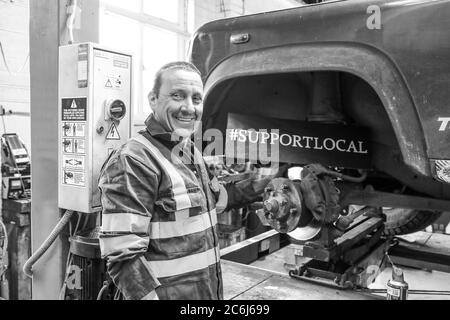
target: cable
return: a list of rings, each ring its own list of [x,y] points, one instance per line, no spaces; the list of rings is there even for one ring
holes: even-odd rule
[[[81,230],[86,230],[86,228],[89,222],[90,216],[91,215],[86,215],[85,219],[84,217],[84,222],[82,228],[81,226]]]
[[[340,178],[344,180],[352,182],[356,182],[356,183],[364,181],[367,177],[367,172],[365,172],[361,173],[361,176],[357,177],[355,177],[336,172],[335,171],[327,170],[327,172],[326,173],[332,176]]]
[[[103,285],[99,292],[97,296],[97,299],[95,300],[101,300],[102,297],[104,292],[108,287],[109,286],[109,282],[104,280]]]
[[[224,0],[220,0],[220,12],[223,12],[224,16],[225,17],[226,17],[226,13],[227,9],[226,11]]]
[[[24,63],[17,73],[21,73],[25,67],[29,59],[30,55],[29,52],[26,58]]]
[[[8,237],[6,227],[3,222],[4,221],[0,220],[0,224],[1,224],[3,230],[4,238],[2,248],[2,256],[0,268],[0,300],[9,300],[9,288],[8,281],[5,276],[5,273],[8,267],[9,266],[5,263],[7,256],[8,241]]]
[[[71,236],[76,235],[77,232],[80,224],[81,219],[81,215],[78,211],[77,213],[77,218],[78,216],[77,222],[75,228],[71,234],[69,235]]]
[[[3,265],[6,260],[7,253],[8,247],[8,236],[7,232],[6,227],[2,220],[0,220],[0,224],[1,224],[3,230],[4,238],[2,248],[2,263]],[[0,265],[0,270],[1,272],[3,268]],[[6,265],[4,265],[6,270],[8,266]]]
[[[77,0],[72,0],[72,5],[68,8],[68,12],[70,8],[71,10],[71,11],[68,17],[66,25],[67,29],[69,33],[69,44],[75,43],[74,42],[73,29],[75,20],[77,5]]]
[[[73,261],[73,256],[71,252],[69,251],[66,262],[66,270],[62,288],[61,288],[59,296],[59,300],[65,300],[65,297],[67,285],[67,281],[69,274],[69,268]]]
[[[35,262],[40,259],[40,258],[47,250],[52,244],[68,222],[69,222],[72,215],[75,212],[71,210],[67,210],[63,216],[54,228],[51,233],[47,238],[31,257],[27,260],[23,267],[23,271],[28,277],[32,278],[32,267]]]
[[[0,52],[2,56],[2,59],[6,69],[10,75],[18,74],[22,72],[26,65],[29,59],[30,56],[29,52],[21,68],[16,72],[11,72],[11,71],[8,65],[2,44],[1,40],[0,42]]]
[[[2,42],[0,40],[0,51],[2,55],[2,59],[7,70],[9,74],[12,74],[7,63],[5,54],[3,48]]]

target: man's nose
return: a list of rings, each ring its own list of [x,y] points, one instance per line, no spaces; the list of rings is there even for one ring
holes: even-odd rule
[[[187,98],[186,100],[185,98],[185,102],[181,107],[181,111],[190,114],[195,113],[195,108],[191,98]]]

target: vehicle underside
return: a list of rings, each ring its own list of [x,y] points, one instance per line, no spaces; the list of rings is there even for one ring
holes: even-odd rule
[[[358,168],[356,164],[349,167],[343,167],[333,163],[333,159],[327,158],[326,168],[336,173],[334,181],[341,194],[340,202],[344,208],[344,195],[352,199],[360,198],[357,205],[381,205],[386,216],[385,234],[406,234],[423,229],[437,219],[448,204],[445,200],[450,198],[450,191],[447,185],[436,180],[429,176],[419,174],[416,170],[406,165],[403,160],[398,138],[395,133],[385,108],[377,94],[369,84],[362,79],[350,73],[334,71],[323,71],[319,72],[299,72],[257,75],[230,79],[220,84],[210,93],[207,101],[214,101],[214,105],[207,105],[207,110],[215,110],[204,117],[205,129],[217,128],[224,132],[229,127],[228,114],[239,114],[249,116],[262,117],[275,120],[298,121],[299,125],[304,122],[327,125],[334,124],[364,129],[369,132],[370,156],[370,164],[368,168]],[[323,158],[314,159],[309,155],[305,157],[297,156],[295,163],[286,163],[290,167],[301,167],[316,163],[323,164]],[[430,198],[440,199],[435,203],[430,205]],[[356,181],[354,177],[362,177]]]

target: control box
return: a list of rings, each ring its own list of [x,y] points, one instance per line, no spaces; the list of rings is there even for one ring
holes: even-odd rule
[[[84,43],[64,46],[59,47],[59,63],[58,166],[59,191],[58,204],[60,208],[89,213],[101,210],[100,195],[98,188],[98,178],[102,165],[112,151],[128,140],[131,134],[132,72],[132,55],[109,49],[94,43]]]

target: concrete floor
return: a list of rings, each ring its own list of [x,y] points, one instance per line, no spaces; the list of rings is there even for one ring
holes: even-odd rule
[[[408,300],[450,300],[450,273],[435,271],[420,270],[402,266],[401,267],[404,273],[404,277],[409,286],[409,290],[432,290],[449,291],[448,295],[440,295],[418,294],[409,293]],[[269,255],[262,257],[249,265],[255,267],[284,275],[288,275],[285,265],[287,251],[285,247]],[[371,284],[370,289],[386,289],[386,285],[389,279],[391,279],[392,270],[389,266],[376,278],[375,282]],[[412,243],[425,243],[433,234],[422,232],[401,237],[405,240]],[[380,297],[384,297],[386,294],[376,294]],[[446,235],[449,242],[450,244],[450,235]],[[450,254],[450,246],[446,246],[446,250],[448,249]],[[293,279],[291,281],[297,281]]]
[[[408,295],[408,300],[450,300],[450,274],[437,271],[427,271],[414,269],[406,267],[401,267],[404,273],[404,278],[409,286],[408,290],[432,290],[449,291],[448,295],[413,294],[411,291]],[[386,289],[386,285],[389,279],[391,279],[392,269],[387,267],[376,279],[374,283],[369,287],[372,289]]]

